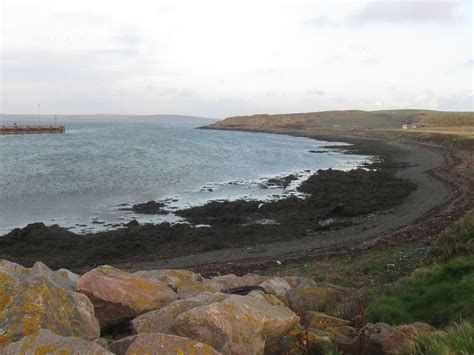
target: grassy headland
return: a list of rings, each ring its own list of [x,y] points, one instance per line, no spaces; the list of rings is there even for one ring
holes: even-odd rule
[[[458,191],[458,197],[442,212],[432,217],[427,223],[436,224],[443,220],[459,220],[455,223],[448,222],[443,225],[452,225],[441,233],[423,229],[423,222],[407,227],[412,229],[410,238],[397,237],[378,242],[367,248],[340,251],[313,259],[298,259],[266,270],[279,275],[303,275],[312,277],[318,281],[326,281],[340,285],[365,288],[369,296],[366,305],[366,321],[400,324],[421,321],[439,327],[439,331],[429,334],[421,334],[406,345],[405,354],[468,354],[474,351],[473,325],[474,303],[474,203],[473,195],[474,157],[474,112],[445,112],[426,110],[384,110],[380,111],[333,111],[291,114],[242,116],[230,117],[205,128],[281,133],[344,140],[343,137],[362,137],[429,145],[443,148],[450,153],[450,166],[435,172],[437,176],[453,183]],[[405,234],[399,231],[395,236]]]
[[[208,128],[223,129],[228,128],[249,129],[254,128],[263,129],[300,129],[309,130],[313,129],[336,130],[388,129],[395,129],[400,128],[404,125],[411,127],[415,126],[419,129],[457,127],[474,127],[474,113],[470,112],[447,112],[427,110],[391,110],[369,111],[356,110],[332,111],[302,113],[280,114],[271,115],[265,114],[260,114],[248,116],[233,116],[205,127]]]

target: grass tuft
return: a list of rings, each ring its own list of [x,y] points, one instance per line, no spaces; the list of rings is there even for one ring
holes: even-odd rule
[[[421,321],[428,323],[436,327],[445,326],[452,322],[464,319],[474,322],[474,255],[455,259],[443,265],[437,265],[429,269],[418,269],[411,277],[399,280],[385,295],[377,297],[368,309],[368,317],[373,322],[384,322],[392,324],[400,324]]]
[[[463,218],[442,234],[432,243],[432,247],[428,256],[429,261],[434,261],[438,262],[443,261],[447,261],[455,256],[468,255],[474,255],[474,210],[466,214]]]
[[[431,333],[421,333],[412,341],[405,343],[401,350],[397,353],[401,355],[406,354],[416,355],[421,354],[444,355],[456,354],[457,355],[464,355],[474,354],[474,328],[470,322],[461,322],[450,327],[443,331],[438,331]]]

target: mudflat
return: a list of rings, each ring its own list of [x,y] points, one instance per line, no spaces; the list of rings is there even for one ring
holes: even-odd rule
[[[181,267],[200,269],[212,264],[218,269],[223,268],[232,269],[233,263],[242,263],[253,260],[268,260],[277,261],[315,253],[330,248],[353,246],[399,229],[427,216],[435,209],[448,202],[455,195],[450,184],[434,176],[431,172],[447,164],[449,155],[445,150],[412,144],[404,144],[364,138],[338,137],[337,140],[353,143],[349,150],[354,153],[376,155],[378,159],[364,168],[347,172],[330,170],[320,171],[300,186],[300,191],[307,194],[307,199],[289,198],[272,202],[251,201],[211,202],[204,206],[178,211],[179,215],[187,218],[192,224],[131,225],[120,230],[84,235],[77,235],[59,226],[45,226],[38,222],[21,229],[16,229],[0,238],[0,257],[28,266],[40,259],[54,268],[66,267],[75,271],[82,271],[99,264],[109,264],[126,269],[176,268]],[[285,183],[291,180],[291,176],[280,182],[276,181],[271,183]]]

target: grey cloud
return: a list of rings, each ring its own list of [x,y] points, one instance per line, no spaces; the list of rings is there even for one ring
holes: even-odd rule
[[[2,64],[2,73],[4,82],[27,82],[31,83],[38,82],[52,83],[59,82],[82,82],[90,80],[100,80],[116,78],[121,75],[115,70],[109,69],[100,64],[97,57],[93,51],[83,51],[72,54],[56,54],[45,51],[22,51],[9,54],[1,58]]]
[[[367,4],[358,12],[347,19],[349,23],[358,24],[383,23],[390,23],[394,24],[401,23],[452,23],[460,19],[456,13],[457,3],[453,1],[437,2],[423,2],[419,1],[411,2],[405,2],[399,1],[397,2],[371,2]]]

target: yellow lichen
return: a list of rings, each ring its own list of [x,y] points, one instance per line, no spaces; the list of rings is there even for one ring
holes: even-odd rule
[[[323,313],[315,312],[311,312],[312,314],[311,325],[312,327],[317,329],[324,330],[332,328],[339,326],[345,326],[350,324],[350,322],[346,320],[341,319],[330,316]]]
[[[46,355],[55,352],[58,346],[57,344],[47,344],[35,348],[35,355]]]
[[[0,272],[0,284],[8,283],[9,282],[14,281],[14,277],[8,273]]]
[[[65,291],[58,288],[51,284],[46,280],[41,278],[33,281],[11,284],[11,288],[0,290],[0,303],[4,305],[0,309],[0,327],[7,330],[0,338],[0,347],[6,345],[18,336],[25,336],[37,333],[42,328],[47,328],[59,334],[77,336],[84,336],[85,325],[81,322],[75,322],[72,320],[82,319],[82,315],[78,311],[73,297]]]

